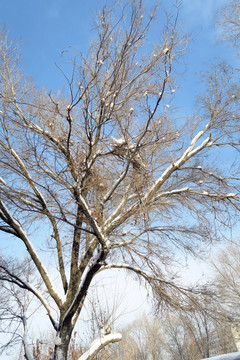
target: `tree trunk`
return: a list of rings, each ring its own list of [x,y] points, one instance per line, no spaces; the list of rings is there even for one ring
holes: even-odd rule
[[[63,340],[63,343],[58,345],[56,343],[55,348],[53,360],[67,360],[68,350],[68,345],[65,340],[64,342]]]
[[[55,344],[53,360],[67,360],[68,356],[68,350],[71,337],[72,329],[71,325],[69,324],[65,325],[63,325],[61,329],[57,335],[55,340]]]

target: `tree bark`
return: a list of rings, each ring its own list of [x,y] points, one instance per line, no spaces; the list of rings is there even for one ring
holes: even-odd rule
[[[72,327],[70,323],[68,324],[63,324],[63,325],[60,330],[56,337],[55,341],[55,345],[54,352],[53,360],[67,360],[68,356],[68,350],[71,337],[72,329]]]

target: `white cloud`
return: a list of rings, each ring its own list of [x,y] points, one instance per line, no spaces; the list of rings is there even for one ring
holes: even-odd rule
[[[212,22],[216,15],[218,10],[222,8],[226,3],[226,0],[217,0],[219,1],[213,0],[183,0],[182,6],[182,10],[184,14],[187,18],[188,22],[202,23],[202,25],[206,25],[207,22]]]

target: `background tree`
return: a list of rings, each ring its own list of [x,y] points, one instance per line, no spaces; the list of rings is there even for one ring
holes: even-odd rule
[[[232,0],[234,1],[230,1],[220,13],[219,20],[219,22],[223,29],[222,33],[223,37],[224,40],[228,41],[233,44],[239,46],[240,42],[240,4],[239,0]]]
[[[43,284],[41,291],[22,274],[10,271],[3,261],[1,265],[1,279],[12,282],[33,294],[46,311],[56,334],[53,355],[55,360],[66,359],[72,333],[83,308],[91,282],[98,273],[112,269],[124,269],[146,281],[162,302],[177,308],[184,307],[184,299],[189,291],[178,284],[169,268],[179,250],[194,254],[202,242],[207,243],[218,238],[228,229],[239,207],[239,178],[234,157],[239,146],[239,82],[235,71],[225,64],[214,65],[205,75],[206,81],[205,94],[199,97],[196,114],[183,120],[173,113],[169,104],[177,89],[175,64],[186,48],[186,38],[180,37],[175,17],[168,16],[158,32],[162,35],[154,44],[151,40],[151,27],[156,9],[149,16],[145,15],[141,0],[135,0],[103,9],[96,20],[96,38],[90,45],[88,54],[74,51],[72,76],[67,77],[68,91],[56,94],[36,88],[31,80],[23,74],[15,43],[9,43],[3,31],[0,41],[0,119],[1,123],[0,144],[1,173],[0,182],[0,229],[2,233],[15,238],[16,244],[22,242]],[[121,340],[120,334],[110,334],[107,327],[79,359],[92,359],[106,344]],[[51,268],[45,266],[51,257]],[[27,360],[32,359],[30,354],[26,354]]]
[[[116,346],[112,346],[106,349],[106,358],[120,360],[124,359],[133,360],[153,360],[162,358],[167,359],[167,352],[165,351],[166,341],[168,340],[164,332],[164,324],[160,318],[152,319],[154,318],[150,315],[143,314],[143,316],[137,319],[121,330],[123,337],[121,343]]]
[[[209,304],[209,298],[206,304],[202,303],[200,307],[188,312],[179,311],[175,312],[170,312],[166,315],[167,319],[164,325],[166,336],[167,336],[166,347],[169,359],[173,359],[196,360],[201,358],[205,358],[230,352],[236,351],[236,348],[230,325],[221,313],[215,312]]]
[[[12,355],[16,353],[17,348],[19,352],[17,359],[22,359],[22,352],[27,356],[30,350],[29,347],[31,338],[28,338],[28,328],[27,319],[31,317],[36,311],[36,303],[34,307],[32,304],[33,295],[26,290],[24,286],[20,286],[17,280],[23,272],[27,282],[33,281],[34,278],[32,273],[33,269],[30,262],[27,258],[23,263],[17,263],[15,259],[12,263],[12,259],[8,259],[7,263],[2,260],[0,265],[1,281],[0,317],[0,331],[1,335],[0,350],[1,355],[5,350]],[[39,286],[37,280],[35,283],[38,288]]]
[[[240,265],[239,258],[240,252],[239,241],[229,244],[226,248],[221,250],[215,257],[213,261],[213,277],[212,284],[219,307],[218,311],[222,314],[225,319],[225,322],[232,328],[232,332],[235,342],[236,346],[239,351],[240,347],[240,333],[239,329],[240,323],[240,318],[239,305],[240,301],[239,282],[239,277]]]
[[[105,350],[108,356],[102,359],[112,359],[121,360],[125,359],[132,360],[152,360],[156,359],[177,360],[197,360],[215,355],[237,351],[232,333],[230,324],[225,322],[223,316],[216,313],[213,318],[213,310],[203,306],[190,312],[182,311],[166,311],[160,316],[154,318],[148,314],[143,316],[126,327],[121,330],[123,337],[122,343]]]

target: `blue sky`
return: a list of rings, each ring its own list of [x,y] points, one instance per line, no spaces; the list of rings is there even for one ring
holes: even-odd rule
[[[86,49],[88,42],[94,34],[92,34],[94,13],[104,4],[104,0],[90,0],[86,1],[80,0],[7,0],[0,0],[0,23],[6,26],[9,31],[10,38],[21,38],[23,45],[21,48],[25,65],[25,71],[34,78],[37,84],[52,89],[65,85],[62,77],[56,68],[55,63],[61,64],[61,51],[69,46],[73,46],[83,50]],[[183,0],[180,15],[180,19],[183,23],[184,30],[190,32],[195,40],[190,43],[188,53],[185,60],[188,66],[188,72],[185,76],[184,84],[196,79],[192,77],[199,69],[203,69],[209,61],[215,57],[225,56],[230,56],[230,50],[226,51],[225,46],[216,43],[217,31],[214,27],[214,20],[217,10],[227,3],[228,0]],[[190,82],[187,90],[185,87],[186,95],[186,101],[188,101],[187,96],[189,90],[189,97],[192,93],[192,87]],[[154,4],[155,0],[149,0],[144,2],[149,6]],[[162,4],[169,7],[171,1],[163,0]]]

